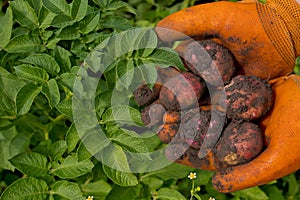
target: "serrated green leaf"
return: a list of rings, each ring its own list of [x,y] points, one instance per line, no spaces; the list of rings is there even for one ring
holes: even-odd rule
[[[62,40],[74,40],[80,38],[80,34],[78,30],[77,31],[77,27],[73,26],[70,26],[66,27],[61,30],[57,33],[57,38],[60,38]]]
[[[72,54],[67,50],[62,47],[58,46],[56,46],[54,50],[55,54],[55,59],[59,65],[61,69],[61,71],[68,72],[69,72],[71,68],[71,64],[70,57]]]
[[[85,195],[86,196],[90,195],[94,196],[95,199],[100,198],[105,198],[110,191],[111,191],[111,187],[106,181],[102,180],[99,180],[95,182],[90,182],[87,184],[83,185],[82,189]]]
[[[3,49],[9,53],[24,53],[41,52],[45,51],[45,47],[43,46],[42,42],[38,36],[35,36],[27,34],[21,34],[23,35],[19,35],[10,40],[10,42],[6,45],[7,46]]]
[[[143,139],[135,132],[124,129],[119,129],[113,133],[109,134],[111,140],[121,146],[124,147],[132,152],[137,153],[145,153],[149,152],[149,150]]]
[[[42,29],[45,29],[50,27],[52,23],[52,22],[57,15],[54,13],[48,10],[44,7],[42,7],[40,12],[39,13],[39,17],[38,15],[40,25],[38,26]]]
[[[134,8],[129,4],[125,2],[121,1],[113,1],[105,8],[108,10],[118,10],[122,8],[125,8],[128,12],[132,12],[131,13],[136,15],[138,14],[136,9]]]
[[[157,198],[161,199],[170,200],[186,200],[186,199],[181,193],[174,189],[168,188],[162,188],[157,191]]]
[[[100,19],[100,13],[98,12],[94,13],[91,13],[86,16],[85,17],[84,19],[80,21],[78,25],[80,33],[85,34],[87,34],[94,30],[98,24]]]
[[[64,181],[56,181],[52,186],[52,194],[54,195],[55,199],[68,200],[82,200],[83,198],[82,193],[78,184],[72,182]]]
[[[2,194],[0,199],[3,200],[10,200],[14,199],[23,200],[45,200],[47,199],[48,187],[46,182],[42,180],[31,177],[27,177],[29,178],[23,178],[16,181],[6,188],[6,189]]]
[[[78,153],[78,160],[80,161],[85,160],[91,157],[100,152],[111,143],[110,142],[106,137],[102,131],[95,129],[96,130],[90,129],[92,130],[88,130],[88,134],[81,138],[81,142],[78,148],[77,155]]]
[[[73,113],[72,108],[72,100],[70,99],[66,99],[62,101],[61,101],[56,107],[59,112],[67,116],[68,117],[72,118]]]
[[[116,84],[118,89],[119,88],[122,92],[122,88],[118,87],[118,85],[123,85],[121,86],[127,89],[128,89],[132,82],[134,75],[134,61],[131,59],[127,60],[122,60],[117,64],[116,69],[118,81]]]
[[[55,79],[50,79],[47,83],[43,85],[42,89],[42,93],[45,95],[48,100],[48,102],[50,106],[50,108],[54,108],[60,101],[60,92],[58,86],[58,85]]]
[[[52,160],[56,160],[54,161],[60,160],[65,152],[66,152],[67,148],[66,141],[63,140],[59,140],[57,141],[52,144],[51,143],[50,150],[50,154],[52,158]]]
[[[71,18],[73,17],[61,15],[58,15],[54,17],[51,23],[51,26],[58,28],[62,28],[73,25],[76,22]]]
[[[110,192],[105,199],[106,200],[119,200],[120,198],[120,194],[122,194],[122,200],[126,200],[139,199],[139,194],[141,190],[141,185],[135,185],[137,186],[125,187],[117,186],[113,187],[113,188]]]
[[[14,15],[14,19],[20,24],[23,26],[27,27],[32,30],[33,30],[37,28],[39,23],[37,15],[35,11],[30,5],[27,1],[19,0],[14,0],[16,1],[12,1],[10,4],[12,7]]]
[[[48,72],[52,74],[57,74],[60,70],[60,68],[58,64],[53,57],[47,54],[43,53],[39,54],[32,54],[25,58],[26,59],[19,60],[22,62],[31,64],[39,66],[43,68]]]
[[[37,15],[38,13],[39,15],[41,8],[42,10],[42,0],[27,0],[31,7],[34,8],[34,9]]]
[[[116,105],[107,109],[105,113],[103,114],[102,118],[102,122],[105,123],[109,123],[113,122],[114,123],[118,123],[132,125],[138,125],[143,126],[143,122],[141,120],[140,112],[134,108],[127,105]]]
[[[128,171],[130,171],[127,161],[126,156],[121,147],[115,146],[115,144],[112,148],[108,148],[104,150],[102,154],[103,169],[106,175],[116,184],[120,186],[126,186],[124,187],[130,186],[134,186],[138,184],[138,180],[136,176]],[[105,163],[109,164],[109,166],[106,166]],[[126,170],[124,171],[119,171],[121,170]]]
[[[12,7],[8,7],[5,15],[4,16],[0,16],[0,25],[1,23],[0,30],[0,39],[1,37],[0,44],[0,50],[2,50],[8,43],[11,37],[12,28],[13,24],[13,16],[11,8]]]
[[[22,64],[15,67],[14,66],[16,74],[17,75],[19,79],[27,80],[39,83],[41,84],[46,82],[49,78],[49,76],[47,72],[44,69],[27,64]]]
[[[29,111],[32,104],[35,98],[41,91],[41,86],[39,86],[32,84],[27,84],[19,91],[17,95],[16,100],[17,111],[18,115],[22,115],[27,113]]]
[[[69,153],[74,150],[80,139],[78,134],[74,123],[72,123],[72,124],[69,128],[66,134],[66,139],[65,139],[66,141],[68,152]]]
[[[25,174],[29,176],[32,176],[38,178],[45,176],[48,172],[48,164],[47,157],[41,154],[33,152],[29,153],[26,153],[20,154],[10,159],[10,162],[20,171]]]
[[[71,16],[71,12],[70,5],[66,2],[68,1],[62,0],[43,0],[43,5],[52,12],[59,15]]]
[[[72,5],[71,14],[73,18],[75,21],[79,21],[83,19],[86,15],[88,7],[88,0],[74,0]]]
[[[169,48],[156,48],[147,58],[143,59],[142,60],[144,64],[155,64],[161,67],[166,67],[173,66],[181,70],[186,70],[183,65],[182,61],[177,52]]]
[[[65,86],[70,90],[72,91],[73,89],[74,83],[76,78],[77,78],[76,74],[72,73],[63,73],[65,74],[61,74],[58,80],[59,84]]]
[[[269,199],[265,193],[258,187],[254,187],[250,188],[242,190],[241,190],[231,193],[235,196],[241,197],[246,200],[269,200]]]
[[[18,134],[11,140],[10,147],[10,156],[11,158],[21,153],[23,153],[29,148],[30,142],[30,138],[22,134]]]
[[[79,176],[83,175],[91,171],[94,166],[92,162],[90,160],[86,160],[79,162],[78,163],[78,159],[76,155],[70,155],[62,161],[61,164],[56,164],[51,171],[52,173],[62,179],[66,179],[75,178]]]
[[[130,29],[132,26],[130,22],[126,19],[118,16],[112,15],[113,16],[108,16],[104,22],[103,25],[106,28],[113,28],[117,30],[124,31]]]
[[[2,130],[1,132],[2,136],[3,134],[4,140],[0,140],[0,167],[4,169],[10,170],[14,170],[15,169],[13,165],[9,162],[9,160],[11,157],[11,151],[10,153],[11,144],[12,140],[17,136],[17,131],[15,127],[15,126],[12,127],[6,130]],[[4,125],[9,125],[12,123],[3,121],[2,120],[1,125],[6,126]]]

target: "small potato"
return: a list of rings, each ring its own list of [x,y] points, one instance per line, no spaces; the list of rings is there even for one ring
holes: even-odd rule
[[[173,77],[166,82],[163,86],[160,91],[159,98],[162,104],[169,110],[175,110],[177,111],[186,109],[192,107],[197,107],[199,98],[205,93],[206,87],[206,86],[200,77],[188,72],[185,72]]]
[[[240,122],[234,121],[229,124],[224,130],[223,134],[214,149],[214,153],[216,157],[220,162],[223,167],[242,164],[250,161],[258,155],[262,151],[263,147],[263,135],[259,127],[255,124],[251,122]]]
[[[226,96],[227,114],[228,118],[237,119],[248,121],[255,120],[261,117],[272,107],[273,103],[273,93],[270,85],[267,81],[255,76],[248,76],[238,75],[231,80],[230,84],[225,86]]]
[[[145,108],[142,111],[141,116],[142,122],[143,122],[145,126],[150,127],[154,127],[154,126],[163,124],[163,117],[166,111],[165,109],[161,104],[159,100],[156,100],[156,101],[149,105]]]

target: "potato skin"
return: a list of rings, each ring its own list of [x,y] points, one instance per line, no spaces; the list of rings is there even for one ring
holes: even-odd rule
[[[217,86],[228,83],[234,75],[236,70],[233,56],[229,50],[222,45],[212,40],[199,40],[201,41],[188,40],[179,45],[175,50],[180,54],[184,61],[186,67],[195,74],[203,78],[206,83]]]
[[[166,111],[164,107],[162,105],[159,100],[156,100],[156,101],[144,108],[141,113],[141,118],[144,125],[148,127],[152,127],[163,124],[163,117]]]
[[[232,119],[238,119],[248,121],[259,119],[261,117],[266,114],[267,111],[272,107],[273,103],[273,93],[270,85],[267,81],[255,76],[250,76],[238,75],[231,80],[230,84],[225,86],[227,111],[227,116]]]
[[[198,103],[198,101],[200,98],[204,93],[206,89],[206,86],[202,79],[193,74],[188,72],[185,72],[173,77],[166,82],[163,86],[160,91],[159,98],[162,104],[169,110],[175,110],[177,111],[186,109],[192,107],[197,107]]]
[[[263,135],[259,127],[255,124],[251,122],[232,121],[225,129],[216,146],[214,149],[214,153],[216,157],[220,162],[223,168],[229,166],[242,164],[250,161],[258,155],[262,151],[263,147]]]

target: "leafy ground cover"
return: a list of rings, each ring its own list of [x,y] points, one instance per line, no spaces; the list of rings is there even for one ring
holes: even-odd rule
[[[166,67],[172,65],[182,68],[182,64],[176,53],[170,48],[157,48],[159,43],[152,29],[143,27],[154,27],[157,21],[173,12],[203,1],[177,1],[131,0],[127,1],[113,0],[15,0],[8,3],[2,0],[0,18],[0,174],[0,200],[23,199],[29,200],[56,199],[96,199],[116,200],[151,199],[200,199],[205,200],[214,198],[218,200],[228,199],[267,200],[300,199],[299,174],[295,173],[263,186],[240,191],[229,194],[221,194],[213,188],[211,182],[212,172],[194,169],[165,161],[160,151],[164,146],[151,131],[141,129],[140,111],[132,98],[132,88],[142,80],[146,80],[150,84],[156,76],[155,66]],[[156,158],[162,159],[154,162],[147,152],[157,152]],[[160,163],[162,167],[158,168],[156,163]]]

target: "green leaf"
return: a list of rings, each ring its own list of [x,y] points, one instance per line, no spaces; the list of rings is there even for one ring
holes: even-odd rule
[[[40,28],[43,29],[49,28],[51,26],[52,22],[57,15],[54,13],[50,11],[43,7],[42,7],[40,12],[39,15]]]
[[[14,15],[14,19],[20,24],[23,26],[27,27],[32,30],[38,28],[39,21],[35,11],[30,5],[27,1],[19,0],[15,0],[10,3],[10,4],[12,7]]]
[[[86,16],[85,17],[84,19],[80,21],[78,25],[80,33],[85,34],[87,34],[94,30],[98,24],[100,19],[100,13],[98,12],[94,13],[91,13]]]
[[[47,54],[43,53],[39,54],[32,54],[27,57],[26,58],[21,60],[22,62],[31,64],[39,66],[43,68],[47,71],[52,74],[56,74],[60,71],[60,67],[59,66],[53,57]]]
[[[111,191],[111,187],[106,181],[102,180],[99,180],[95,182],[90,182],[87,184],[83,185],[83,187],[82,189],[85,195],[86,196],[90,195],[94,196],[95,199],[101,198],[105,198],[110,191]]]
[[[274,185],[265,185],[263,188],[270,200],[283,200],[287,199],[283,196],[282,192],[284,191],[277,189],[279,188]]]
[[[16,100],[17,111],[18,115],[22,115],[27,113],[29,111],[32,104],[35,98],[41,91],[41,86],[39,86],[32,84],[27,84],[19,91],[17,95]]]
[[[59,140],[57,141],[52,144],[51,143],[50,150],[50,154],[52,158],[52,160],[56,160],[54,161],[60,160],[65,152],[66,152],[67,148],[66,141],[63,140]]]
[[[267,200],[269,199],[265,193],[258,187],[253,187],[251,188],[250,188],[234,192],[232,194],[235,196],[241,197],[246,200]]]
[[[54,195],[55,199],[68,200],[82,200],[83,198],[82,193],[78,184],[72,182],[64,181],[56,181],[52,186],[52,194]]]
[[[42,92],[46,97],[50,106],[50,108],[54,108],[60,101],[60,92],[58,86],[58,85],[55,79],[51,79],[46,83],[48,84],[44,84],[42,88]]]
[[[69,4],[64,0],[43,0],[43,5],[52,12],[59,15],[71,16],[71,10]]]
[[[42,10],[42,0],[27,0],[31,7],[34,8],[34,9],[37,15],[38,13],[39,15],[41,8]]]
[[[138,14],[136,9],[135,9],[129,4],[125,2],[121,1],[112,1],[107,7],[106,9],[111,10],[118,10],[122,8],[125,8],[128,12],[132,12],[131,13],[136,15]]]
[[[15,67],[14,66],[16,74],[20,80],[21,79],[22,79],[31,81],[36,82],[41,84],[46,83],[49,78],[49,76],[47,72],[44,69],[27,64],[22,64]]]
[[[145,153],[149,152],[149,150],[143,139],[140,136],[140,135],[133,131],[125,130],[127,129],[119,129],[113,133],[109,134],[109,136],[112,142],[114,142],[123,147],[124,147],[132,152],[137,153]],[[149,157],[148,157],[149,159],[151,158]]]
[[[29,178],[23,178],[16,181],[7,187],[5,191],[2,194],[0,199],[3,200],[11,200],[15,199],[20,200],[45,200],[47,199],[48,187],[45,181],[31,177],[27,177]]]
[[[284,180],[288,182],[288,192],[289,196],[294,196],[298,193],[299,189],[299,186],[297,180],[295,176],[295,174],[290,174],[290,175],[283,177],[283,181]]]
[[[13,24],[13,16],[11,8],[12,7],[8,7],[5,15],[4,16],[0,16],[0,25],[1,23],[0,30],[0,39],[1,37],[0,44],[0,50],[2,50],[8,43],[11,37],[12,28]]]
[[[134,186],[138,184],[138,182],[137,178],[134,174],[130,173],[130,169],[128,164],[126,155],[120,146],[114,145],[110,145],[110,146],[104,149],[101,153],[102,161],[103,165],[103,169],[106,175],[116,184],[120,186]],[[109,166],[106,165],[108,164]]]
[[[72,123],[72,124],[69,128],[66,134],[66,139],[65,139],[66,141],[68,152],[69,153],[74,150],[80,139],[76,129],[76,127],[74,123]]]
[[[154,173],[150,173],[146,176],[152,175],[161,179],[162,180],[177,179],[181,179],[187,177],[190,172],[191,172],[192,168],[181,165],[174,163],[173,163],[161,169],[153,172]]]
[[[118,63],[116,67],[117,76],[118,80],[117,85],[118,88],[118,84],[121,84],[124,88],[128,89],[130,85],[132,82],[134,75],[134,61],[131,59],[127,60],[123,60]],[[122,91],[122,88],[121,89]]]
[[[120,186],[128,187],[129,186],[136,186],[138,183],[137,177],[131,173],[119,171],[115,169],[108,167],[104,165],[103,164],[103,169],[106,175],[116,184]]]
[[[48,171],[48,164],[47,157],[41,154],[33,152],[29,153],[26,153],[20,154],[10,159],[10,162],[20,171],[25,174],[29,176],[32,176],[37,178],[42,177],[46,175]]]
[[[62,101],[56,106],[56,107],[59,112],[67,116],[68,117],[72,118],[73,113],[72,106],[72,99],[66,99]]]
[[[116,105],[107,109],[105,113],[103,114],[102,118],[102,122],[105,123],[118,123],[132,125],[136,125],[143,126],[143,122],[141,121],[141,117],[140,112],[136,109],[127,105]]]
[[[13,165],[9,162],[9,160],[11,157],[11,144],[15,136],[16,138],[17,134],[17,131],[15,127],[15,126],[12,127],[6,130],[3,130],[0,132],[4,138],[3,140],[0,140],[0,166],[2,169],[13,170],[15,169]],[[1,123],[1,127],[2,126],[10,125],[12,123],[2,121]]]
[[[38,52],[42,52],[46,49],[45,48],[42,43],[42,42],[38,36],[35,36],[27,34],[22,34],[10,40],[10,42],[6,45],[7,46],[3,49],[9,53],[27,53]]]
[[[71,64],[70,57],[72,54],[67,50],[62,47],[58,46],[56,46],[54,50],[55,54],[55,59],[59,65],[61,70],[62,71],[69,72],[71,68]]]
[[[115,185],[113,188],[107,196],[105,200],[119,200],[120,198],[120,194],[122,194],[122,200],[129,200],[138,199],[139,195],[139,193],[141,190],[141,185],[134,186],[130,187],[122,187]]]
[[[117,30],[124,31],[130,29],[132,26],[130,22],[126,19],[118,16],[112,15],[113,16],[108,16],[104,22],[103,25],[106,28],[113,28]]]
[[[85,160],[91,157],[100,152],[106,147],[110,144],[110,142],[103,132],[103,131],[96,129],[91,129],[93,128],[86,130],[87,134],[83,136],[81,136],[81,142],[78,148],[77,155],[78,153],[78,160],[80,161]],[[77,126],[80,126],[80,124],[77,124]]]
[[[28,148],[30,144],[30,139],[29,137],[22,134],[18,134],[11,140],[10,147],[10,157],[13,157],[21,153],[24,153]]]
[[[151,191],[156,190],[162,186],[164,182],[161,179],[153,177],[144,177],[146,178],[142,178],[141,181],[148,186]]]
[[[74,155],[70,155],[66,158],[63,160],[61,164],[58,163],[54,165],[52,170],[51,171],[52,173],[62,179],[66,179],[75,178],[79,176],[83,175],[91,171],[94,166],[92,162],[90,160],[86,160],[79,162],[77,157],[76,154]]]
[[[147,58],[143,59],[142,60],[144,64],[155,64],[161,67],[165,67],[174,66],[179,69],[184,71],[186,70],[183,65],[182,61],[177,52],[169,48],[158,48],[154,50]]]
[[[83,19],[85,16],[87,12],[88,4],[88,0],[74,0],[72,5],[72,9],[71,12],[72,16],[75,21],[79,21]]]
[[[77,31],[77,27],[73,26],[69,26],[64,28],[57,34],[57,38],[59,38],[63,40],[74,40],[80,38],[80,35],[78,29]]]
[[[157,191],[157,197],[155,197],[159,199],[172,200],[186,200],[186,199],[181,193],[174,189],[166,188],[161,188],[161,189]]]
[[[73,25],[75,22],[72,18],[72,17],[62,15],[58,15],[54,17],[51,24],[52,26],[58,28],[62,28]]]

